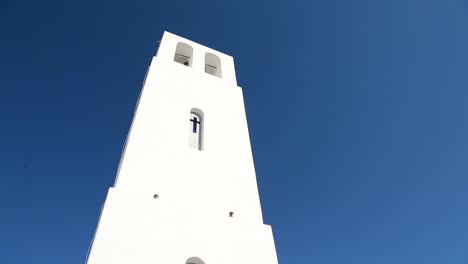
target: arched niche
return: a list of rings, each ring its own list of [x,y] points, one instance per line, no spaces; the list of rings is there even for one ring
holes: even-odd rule
[[[176,45],[176,49],[174,57],[174,61],[184,65],[190,67],[192,66],[193,58],[193,49],[190,45],[180,42]]]
[[[199,258],[197,257],[191,257],[188,259],[187,260],[185,264],[204,264],[206,263]]]
[[[217,56],[213,54],[208,52],[209,53],[205,53],[205,72],[212,75],[216,76],[220,78],[222,77],[221,62],[220,58]]]
[[[201,151],[203,150],[204,138],[203,139],[204,133],[204,128],[205,124],[204,115],[202,111],[200,109],[196,108],[192,108],[190,112],[189,124],[187,134],[188,132],[188,146],[193,149],[195,149]]]

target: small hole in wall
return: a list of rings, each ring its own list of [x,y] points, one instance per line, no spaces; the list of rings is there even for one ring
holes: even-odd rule
[[[159,195],[158,194],[154,194],[153,198],[154,196],[154,199],[158,199],[159,197]]]
[[[233,217],[234,216],[234,212],[229,212],[229,217]]]

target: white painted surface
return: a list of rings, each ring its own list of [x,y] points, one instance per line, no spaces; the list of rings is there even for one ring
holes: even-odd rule
[[[233,58],[165,31],[156,57],[153,58],[129,134],[114,187],[109,190],[89,256],[87,264],[144,264],[148,263],[173,264],[184,264],[191,257],[198,257],[208,264],[226,264],[253,263],[277,264],[277,259],[271,227],[263,223],[241,87],[237,87]],[[187,128],[192,108],[200,109],[203,113],[203,151],[190,148],[188,141]],[[193,57],[188,67],[174,61],[174,55],[178,41],[193,47]],[[205,73],[204,55],[208,51],[221,59],[222,78]],[[229,212],[234,212],[234,217],[229,217]],[[158,193],[158,200],[152,197]]]

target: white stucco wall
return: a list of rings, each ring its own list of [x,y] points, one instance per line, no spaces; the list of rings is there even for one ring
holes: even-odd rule
[[[189,257],[200,257],[206,264],[217,263],[277,263],[271,228],[263,223],[241,87],[237,87],[233,58],[165,31],[156,57],[153,58],[129,134],[114,187],[109,190],[88,260],[88,264],[153,263],[173,263],[184,264]],[[203,110],[203,152],[188,147],[188,128],[191,108]],[[178,42],[183,42],[194,48],[191,67],[173,62],[175,49]],[[222,79],[204,72],[204,60],[206,51],[214,54],[221,59]],[[234,217],[229,217],[229,212],[234,212]],[[158,193],[158,200],[152,197]]]

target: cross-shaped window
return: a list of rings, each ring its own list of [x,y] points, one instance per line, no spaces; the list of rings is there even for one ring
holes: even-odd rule
[[[188,134],[189,147],[193,149],[202,150],[204,128],[203,119],[203,115],[201,111],[197,109],[192,109],[189,120],[189,132],[188,130],[189,136]]]

